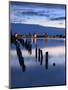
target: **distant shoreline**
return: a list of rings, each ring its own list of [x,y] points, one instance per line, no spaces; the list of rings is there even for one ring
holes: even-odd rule
[[[45,36],[47,37],[43,36],[39,36],[35,37],[31,36],[25,36],[19,35],[18,38],[29,38],[40,39],[40,38],[43,39],[41,38],[48,39],[65,39],[65,36],[60,36],[62,37],[58,36]]]

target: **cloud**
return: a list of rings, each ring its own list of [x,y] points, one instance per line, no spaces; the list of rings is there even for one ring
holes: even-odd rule
[[[55,8],[53,7],[51,8],[47,7],[49,8],[45,7],[47,8],[42,7],[38,8],[40,7],[35,8],[37,7],[33,8],[35,7],[29,7],[27,6],[23,7],[25,6],[15,5],[11,5],[10,8],[10,21],[11,23],[15,23],[30,24],[37,24],[43,26],[57,27],[61,28],[65,28],[65,10],[61,8]]]

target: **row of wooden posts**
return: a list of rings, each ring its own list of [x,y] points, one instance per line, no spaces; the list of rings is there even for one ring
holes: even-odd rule
[[[39,50],[36,46],[35,51],[35,57],[40,63],[41,66],[43,62],[43,52],[39,47]],[[48,69],[48,52],[45,52],[45,68]]]
[[[24,56],[23,58],[22,54],[20,46],[20,43],[27,51],[28,49],[28,51],[31,55],[32,48],[31,43],[28,41],[27,40],[25,41],[22,39],[15,39],[17,38],[13,35],[11,35],[11,43],[15,45],[16,46],[16,50],[19,62],[20,65],[22,69],[22,71],[25,71],[26,70],[26,66],[24,62]],[[42,65],[43,59],[43,53],[41,49],[40,48],[38,49],[36,45],[35,50],[35,58],[38,59],[39,63],[40,61],[40,65]],[[48,52],[46,52],[45,55],[45,68],[48,69]]]
[[[24,63],[24,57],[22,56],[22,52],[21,52],[19,43],[17,41],[16,44],[16,49],[19,61],[20,66],[21,66],[23,71],[25,71],[26,67]],[[35,50],[35,55],[36,61],[37,59],[40,63],[41,66],[43,62],[43,51],[39,48],[36,47]],[[48,52],[45,52],[45,67],[47,71],[48,68]],[[22,40],[19,40],[24,47],[24,43],[25,42],[21,42],[24,40],[20,41]],[[30,50],[28,49],[28,51],[32,51]],[[28,44],[25,45],[26,46]],[[25,48],[26,48],[27,47],[25,47]],[[28,48],[29,48],[29,47],[28,46]]]

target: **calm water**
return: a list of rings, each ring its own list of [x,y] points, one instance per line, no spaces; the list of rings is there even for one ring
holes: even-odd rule
[[[16,51],[15,49],[11,49],[10,54],[10,70],[11,68],[10,72],[11,76],[10,80],[11,78],[10,84],[11,82],[11,87],[24,87],[37,86],[41,86],[54,85],[65,84],[65,40],[61,39],[63,40],[59,39],[39,39],[35,40],[31,40],[32,48],[32,52],[31,56],[28,52],[29,51],[26,51],[24,47],[23,49],[21,45],[21,48],[22,54],[24,58],[24,62],[26,66],[26,68],[25,72],[22,72],[17,56]],[[43,61],[41,66],[40,63],[37,57],[37,60],[35,57],[35,47],[36,45],[38,49],[39,47],[43,52]],[[46,64],[45,59],[45,53],[48,52],[48,68],[46,71],[45,64]],[[52,65],[55,64],[55,66]],[[57,75],[58,73],[58,77]]]
[[[29,40],[32,46],[32,51],[31,55],[27,50],[26,52],[25,48],[20,45],[20,46],[22,53],[23,58],[24,56],[24,61],[26,68],[25,72],[22,72],[17,55],[14,44],[10,46],[12,46],[10,52],[10,84],[12,88],[18,87],[22,87],[39,86],[56,85],[66,84],[65,83],[65,40],[57,39],[38,39],[32,40],[33,39]],[[65,30],[65,5],[45,4],[26,3],[24,1],[23,3],[17,2],[10,2],[10,32],[11,30],[12,34],[17,33],[21,35],[29,34],[29,32],[32,36],[35,31],[37,34],[38,35],[43,35],[44,31],[48,36],[53,36],[60,35],[64,36],[66,31]],[[35,58],[35,51],[36,45],[39,50],[39,47],[42,51],[43,55],[43,61],[41,66],[39,60]],[[45,53],[48,52],[48,68],[46,71],[45,64],[46,64],[45,59]]]

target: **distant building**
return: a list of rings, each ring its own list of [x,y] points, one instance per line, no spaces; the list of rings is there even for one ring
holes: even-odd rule
[[[47,37],[47,33],[45,33],[43,34],[44,38]]]
[[[37,38],[37,35],[34,31],[33,36],[33,38]]]
[[[33,36],[33,41],[36,46],[37,39],[37,35],[34,31]]]
[[[18,34],[16,33],[15,32],[15,37],[18,38]]]

